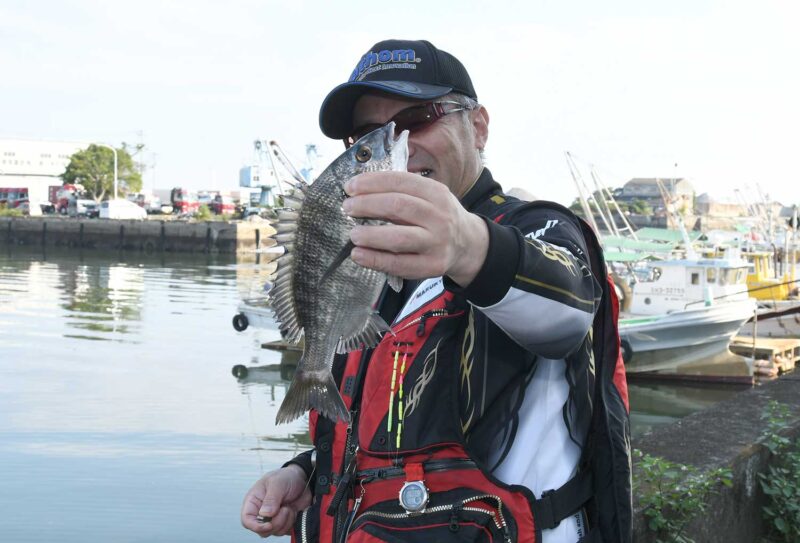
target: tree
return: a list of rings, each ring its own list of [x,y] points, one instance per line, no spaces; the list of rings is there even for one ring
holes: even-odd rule
[[[87,149],[76,152],[70,157],[70,161],[64,173],[60,176],[64,184],[79,184],[83,185],[90,197],[99,202],[105,198],[107,194],[113,194],[114,186],[114,157],[111,149],[92,144]],[[131,192],[138,192],[142,186],[141,174],[137,170],[133,160],[124,143],[122,148],[117,148],[118,162],[118,190],[121,195]]]
[[[653,209],[646,201],[638,199],[634,199],[629,205],[629,209],[631,213],[641,215],[653,215]]]

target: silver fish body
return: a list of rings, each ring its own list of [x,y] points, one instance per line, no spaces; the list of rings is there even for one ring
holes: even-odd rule
[[[286,199],[294,210],[279,212],[276,237],[286,250],[279,259],[277,275],[270,295],[271,303],[282,331],[289,341],[297,342],[304,336],[304,350],[291,384],[277,414],[277,424],[294,420],[312,408],[331,420],[349,421],[349,412],[335,384],[331,371],[334,354],[359,349],[362,345],[374,346],[388,326],[374,311],[373,306],[387,279],[386,274],[360,266],[349,258],[351,230],[356,224],[375,221],[355,220],[344,213],[342,206],[345,199],[344,184],[355,175],[368,171],[405,170],[408,156],[406,131],[395,140],[393,122],[362,138],[335,160],[312,184],[301,187]],[[394,288],[399,288],[398,280],[391,278],[390,282]]]

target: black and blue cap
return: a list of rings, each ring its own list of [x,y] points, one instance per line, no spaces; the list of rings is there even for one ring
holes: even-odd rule
[[[451,54],[438,49],[428,41],[386,40],[377,43],[361,58],[347,81],[333,89],[324,100],[321,107],[319,121],[322,132],[332,139],[344,139],[353,132],[352,114],[357,100],[366,93],[377,92],[403,98],[418,100],[431,100],[455,92],[478,100],[471,80],[463,64]]]

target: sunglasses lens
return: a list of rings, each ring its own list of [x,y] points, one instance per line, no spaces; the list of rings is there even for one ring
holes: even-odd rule
[[[410,107],[403,110],[398,113],[391,119],[395,124],[395,138],[405,130],[413,132],[426,128],[447,114],[440,103],[429,103],[424,105]],[[355,130],[351,136],[344,140],[347,149],[354,144],[360,138],[383,125],[377,124],[370,124],[359,127]]]
[[[392,119],[396,125],[395,129],[396,135],[401,133],[405,130],[412,132],[427,127],[439,118],[436,114],[430,103],[429,105],[420,106],[408,108],[400,112]]]

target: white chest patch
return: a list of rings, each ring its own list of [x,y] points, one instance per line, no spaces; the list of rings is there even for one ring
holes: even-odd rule
[[[394,321],[396,323],[415,311],[436,297],[444,291],[442,276],[437,278],[429,278],[422,282],[416,289]]]

